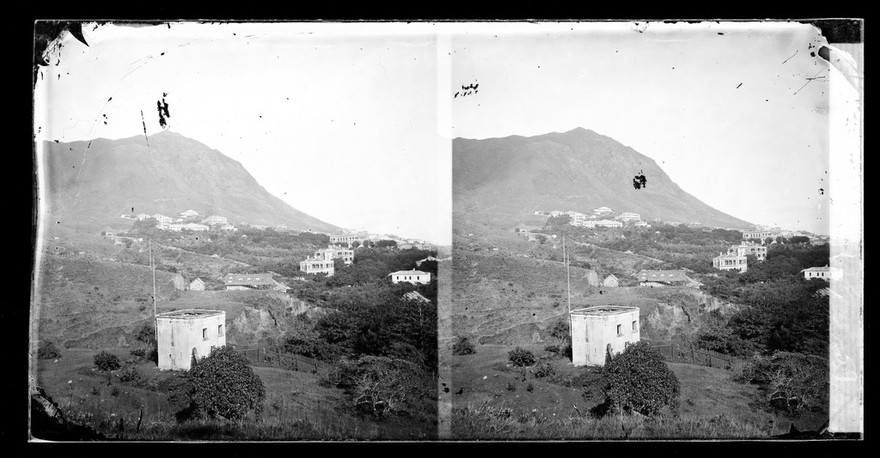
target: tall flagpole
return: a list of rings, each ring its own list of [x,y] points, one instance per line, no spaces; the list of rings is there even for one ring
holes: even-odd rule
[[[568,310],[570,325],[570,333],[571,331],[572,320],[571,315],[571,306],[570,283],[570,272],[568,259],[567,252],[565,244],[565,235],[563,235],[563,244],[564,260],[566,269],[567,277],[567,294]]]
[[[149,244],[150,266],[152,274],[153,296],[154,327],[155,335],[155,339],[158,344],[158,326],[157,317],[156,294],[156,287],[155,270],[153,260],[151,238]]]

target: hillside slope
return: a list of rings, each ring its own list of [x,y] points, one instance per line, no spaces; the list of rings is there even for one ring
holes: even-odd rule
[[[534,210],[572,210],[588,213],[595,207],[606,206],[617,212],[630,211],[639,213],[645,221],[659,218],[666,221],[698,222],[704,225],[732,228],[749,228],[751,224],[712,208],[676,185],[654,160],[610,138],[581,127],[564,133],[552,133],[531,137],[515,136],[477,140],[460,138],[453,139],[453,205],[456,224],[472,221],[508,229],[520,223],[533,221]],[[632,179],[641,170],[647,178],[647,187],[637,190],[632,185]]]
[[[148,137],[138,136],[116,140],[100,139],[68,143],[44,142],[48,209],[52,218],[65,224],[101,224],[124,213],[158,213],[173,216],[191,208],[203,215],[217,214],[227,216],[232,224],[243,223],[269,225],[286,225],[292,229],[330,232],[339,229],[293,208],[264,189],[240,163],[199,142],[169,131],[165,131]]]

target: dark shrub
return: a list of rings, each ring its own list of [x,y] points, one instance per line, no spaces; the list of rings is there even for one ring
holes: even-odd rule
[[[512,392],[516,391],[516,387],[514,383],[513,382],[509,382],[508,381],[507,390]]]
[[[191,368],[187,377],[191,387],[190,398],[193,405],[200,415],[231,420],[241,419],[251,410],[259,414],[265,397],[265,389],[261,380],[253,371],[244,357],[228,345],[213,349],[209,356],[199,360],[197,365]]]
[[[676,411],[679,393],[679,382],[674,373],[668,368],[659,352],[642,341],[630,346],[605,366],[604,372],[608,381],[605,391],[607,411],[611,413],[624,412],[637,412],[647,416],[659,413],[662,408],[668,406]]]
[[[531,382],[526,386],[526,390],[529,392],[533,392],[534,388],[533,384]]]
[[[559,346],[554,344],[550,345],[544,346],[544,350],[553,354],[557,355],[559,354],[561,350]]]
[[[121,365],[119,359],[116,355],[103,351],[98,354],[94,356],[94,364],[98,370],[103,371],[109,371],[118,369]]]
[[[566,341],[569,337],[569,324],[568,320],[563,320],[556,322],[550,331],[550,335],[555,338],[561,340]]]
[[[469,341],[466,337],[460,337],[458,341],[453,344],[453,355],[465,355],[472,354],[476,353],[474,344]]]
[[[137,368],[132,366],[124,369],[119,373],[119,378],[121,382],[128,383],[132,383],[136,384],[143,381],[143,377],[137,369]]]
[[[538,364],[534,369],[533,373],[536,378],[540,378],[549,377],[555,375],[556,371],[549,362],[544,361]]]
[[[535,363],[535,358],[533,353],[520,347],[516,347],[515,349],[509,352],[509,360],[514,366],[521,367],[530,366]]]
[[[110,391],[111,395],[115,397],[119,396],[120,392],[120,390],[118,387],[114,386],[113,386]]]
[[[60,357],[60,352],[52,341],[46,340],[40,342],[38,350],[38,359],[52,359]]]

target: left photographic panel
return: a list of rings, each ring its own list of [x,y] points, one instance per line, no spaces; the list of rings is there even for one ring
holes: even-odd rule
[[[173,22],[57,22],[35,23],[34,102],[34,158],[38,205],[30,325],[30,440],[69,441],[432,440],[438,438],[437,347],[438,274],[451,246],[451,160],[449,139],[438,133],[437,118],[447,95],[438,98],[438,44],[430,25],[393,23]]]

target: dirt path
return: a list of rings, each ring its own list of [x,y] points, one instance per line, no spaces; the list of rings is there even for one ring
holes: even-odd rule
[[[220,260],[232,263],[241,266],[246,267],[250,267],[249,264],[234,260],[222,257],[211,257],[213,256],[203,254],[173,246],[165,245],[156,243],[161,248],[165,248],[182,252],[212,259]]]
[[[639,257],[645,259],[651,260],[660,263],[665,262],[659,259],[635,253],[628,253],[604,247],[589,243],[581,242],[575,242],[576,245],[586,246],[591,247],[595,249],[599,249],[621,254],[624,255]]]

